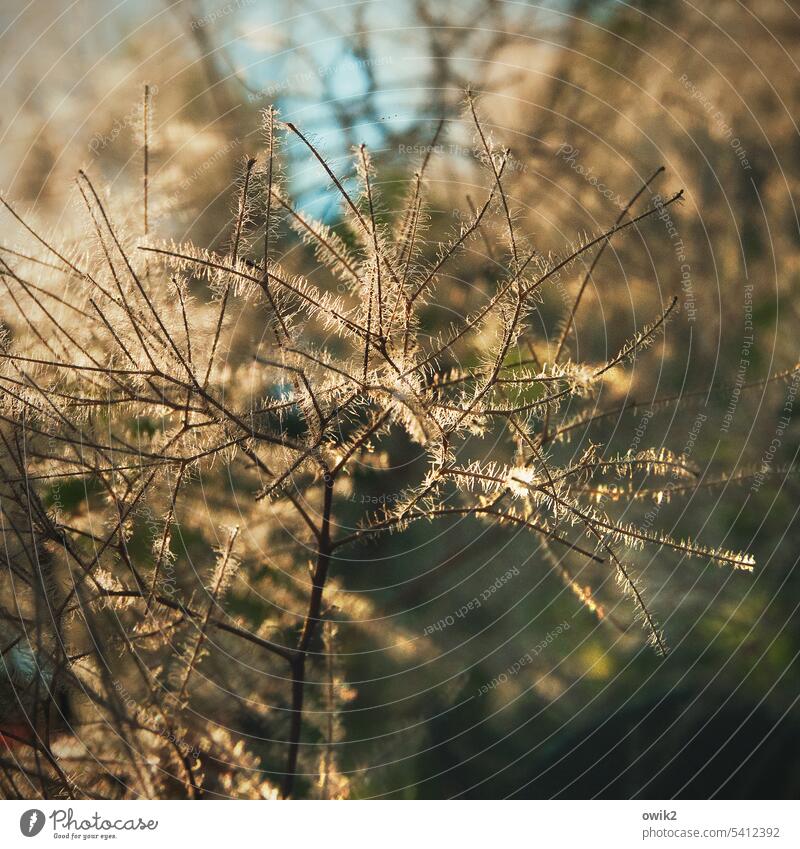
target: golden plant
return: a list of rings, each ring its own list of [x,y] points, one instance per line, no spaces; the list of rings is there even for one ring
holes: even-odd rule
[[[243,163],[229,248],[224,252],[158,240],[150,231],[149,130],[144,129],[144,206],[103,196],[85,172],[76,179],[87,231],[68,244],[44,234],[4,198],[3,205],[30,242],[28,251],[3,249],[0,271],[7,298],[1,369],[3,570],[1,672],[10,684],[0,710],[6,754],[0,761],[2,792],[9,796],[293,796],[312,696],[322,707],[324,750],[317,762],[303,756],[320,795],[346,797],[349,783],[335,764],[339,706],[352,697],[335,660],[335,622],[328,596],[349,544],[422,521],[467,517],[532,533],[546,546],[592,562],[614,574],[658,653],[668,648],[626,550],[651,545],[737,569],[753,569],[749,555],[701,545],[615,518],[633,499],[680,496],[704,485],[690,459],[662,448],[613,453],[596,444],[565,461],[558,450],[576,431],[635,405],[596,410],[596,393],[663,334],[677,297],[605,362],[573,362],[568,354],[583,295],[605,246],[681,201],[682,192],[634,212],[663,168],[638,188],[613,225],[555,254],[542,254],[520,230],[505,184],[510,153],[491,140],[468,93],[467,115],[488,181],[483,197],[448,241],[426,241],[428,153],[414,176],[399,214],[383,206],[367,148],[355,149],[355,178],[340,177],[301,130],[264,111],[263,150]],[[349,528],[338,506],[351,497],[355,467],[365,463],[391,486],[390,433],[415,443],[424,457],[416,483]],[[305,146],[341,198],[342,221],[335,227],[313,219],[291,202],[280,166],[284,132]],[[475,281],[470,307],[451,326],[430,336],[428,310],[446,296],[447,270],[481,237],[494,258],[494,279]],[[211,672],[227,682],[231,704],[272,735],[269,756],[208,718],[219,702]],[[531,326],[543,292],[577,268],[584,270],[561,323],[544,339]],[[271,611],[255,623],[230,602],[233,587],[255,594]],[[602,619],[605,609],[559,558],[556,566],[580,601]],[[315,253],[300,252],[300,271],[279,253],[286,226]],[[272,571],[262,562],[265,538],[284,566]],[[79,507],[64,505],[64,486],[80,487]],[[652,409],[672,407],[683,398],[657,398]],[[325,685],[308,693],[315,673]]]

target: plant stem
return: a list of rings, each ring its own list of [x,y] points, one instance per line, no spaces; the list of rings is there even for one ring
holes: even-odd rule
[[[292,682],[292,710],[287,761],[281,793],[284,798],[289,798],[293,793],[302,727],[302,719],[306,680],[305,675],[308,650],[321,617],[323,593],[329,569],[332,547],[330,528],[334,476],[325,469],[324,498],[316,565],[312,580],[312,589],[300,639],[294,656],[291,662]]]

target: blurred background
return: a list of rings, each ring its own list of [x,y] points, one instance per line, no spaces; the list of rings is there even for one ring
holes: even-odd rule
[[[0,11],[0,189],[54,230],[71,226],[75,172],[82,167],[109,189],[139,180],[142,86],[153,91],[152,231],[214,248],[226,240],[241,156],[260,152],[258,112],[272,103],[315,141],[347,182],[352,144],[370,145],[387,207],[400,197],[444,118],[431,161],[431,239],[448,235],[486,183],[472,155],[472,130],[461,120],[466,86],[475,92],[491,135],[512,150],[510,193],[535,246],[544,253],[612,225],[629,198],[659,165],[667,170],[652,189],[666,197],[682,187],[686,202],[607,250],[586,296],[572,352],[577,360],[607,357],[674,293],[682,305],[654,372],[636,367],[620,395],[640,402],[689,392],[681,416],[669,405],[616,415],[574,435],[576,454],[593,439],[626,449],[640,430],[643,443],[686,451],[709,478],[764,470],[762,484],[724,482],[685,499],[641,503],[629,520],[754,553],[758,565],[752,576],[652,551],[642,555],[638,568],[673,650],[664,660],[647,648],[607,574],[585,574],[607,615],[602,622],[585,609],[530,537],[483,525],[419,527],[344,552],[335,564],[336,591],[359,600],[337,628],[337,667],[343,693],[338,765],[351,797],[795,797],[800,793],[800,592],[797,457],[799,443],[792,382],[746,386],[798,362],[800,223],[796,201],[800,168],[800,6],[781,0],[728,2],[562,0],[539,4],[496,0],[376,0],[337,4],[316,0],[134,0],[110,4],[89,0],[5,0]],[[285,147],[288,188],[301,208],[335,225],[340,209],[320,169],[296,141]],[[353,486],[352,517],[401,493],[414,477],[403,473],[403,444],[397,444],[395,491],[379,490],[366,468]],[[453,309],[493,258],[476,248],[453,278]],[[563,298],[556,286],[540,306],[544,351],[563,313]],[[221,696],[214,719],[246,735]],[[280,535],[265,534],[266,568],[280,557]],[[560,282],[569,294],[580,283],[580,269]],[[259,619],[251,598],[241,598],[240,612]],[[454,614],[476,597],[484,601],[465,616]],[[17,236],[8,227],[0,242],[13,250]]]

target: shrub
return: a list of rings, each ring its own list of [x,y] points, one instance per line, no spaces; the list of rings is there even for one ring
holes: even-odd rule
[[[521,231],[504,182],[510,154],[489,138],[468,95],[467,114],[489,186],[449,240],[429,242],[426,191],[430,152],[422,161],[399,212],[382,205],[367,147],[354,150],[356,192],[299,129],[265,110],[262,151],[243,162],[229,248],[222,252],[157,240],[149,231],[148,140],[145,136],[143,210],[127,196],[105,201],[86,172],[76,178],[88,232],[70,245],[44,235],[7,201],[2,203],[31,242],[28,251],[5,251],[0,263],[7,300],[7,331],[1,355],[4,555],[2,630],[5,674],[14,682],[14,698],[0,706],[0,725],[18,760],[3,763],[5,794],[290,797],[298,772],[319,775],[318,795],[346,796],[349,782],[336,771],[335,745],[342,737],[336,711],[350,697],[335,652],[336,618],[357,614],[358,598],[328,600],[347,545],[420,522],[471,518],[533,535],[556,568],[583,604],[614,627],[623,628],[566,563],[585,560],[613,573],[656,652],[667,652],[667,642],[639,584],[631,550],[649,546],[747,571],[752,558],[638,526],[624,518],[632,500],[681,496],[707,484],[688,456],[638,445],[620,454],[594,443],[575,457],[563,449],[571,435],[637,405],[597,409],[598,392],[663,334],[677,297],[605,362],[574,362],[568,355],[583,295],[606,245],[634,228],[641,231],[682,196],[644,203],[662,168],[634,192],[614,225],[555,254],[542,254]],[[342,200],[342,219],[335,227],[313,219],[288,198],[280,165],[283,132],[305,146]],[[474,274],[465,310],[450,327],[428,334],[437,302],[448,300],[448,268],[465,258],[480,237],[494,272]],[[544,291],[578,269],[581,281],[561,323],[543,339],[532,323]],[[387,479],[381,504],[366,503],[359,524],[348,527],[355,480],[363,467]],[[398,492],[390,451],[398,439],[419,446],[415,482]],[[317,765],[300,752],[309,725],[325,743]],[[236,715],[254,734],[237,740],[218,718]],[[678,396],[647,404],[647,416],[681,403]]]

